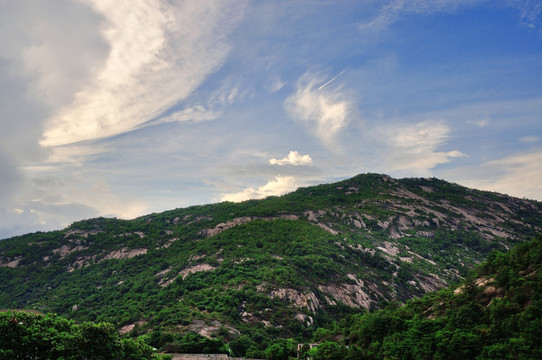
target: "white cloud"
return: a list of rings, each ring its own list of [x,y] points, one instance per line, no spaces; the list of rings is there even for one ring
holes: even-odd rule
[[[109,55],[104,65],[91,82],[75,95],[75,100],[60,111],[50,120],[44,135],[43,145],[52,146],[108,136],[124,132],[160,115],[164,111],[189,95],[200,85],[207,76],[221,66],[229,52],[230,47],[226,38],[243,13],[244,3],[186,1],[160,2],[103,0],[88,0],[89,5],[108,20],[103,33],[110,46]]]
[[[147,209],[145,204],[129,194],[120,194],[114,191],[104,182],[93,182],[90,188],[76,190],[70,197],[70,202],[83,204],[96,209],[100,216],[114,216],[126,219],[130,219],[145,214]]]
[[[301,165],[308,165],[312,164],[312,159],[309,154],[304,155],[300,155],[298,151],[290,151],[288,155],[282,159],[277,159],[273,158],[269,160],[269,163],[273,165],[292,165],[296,166]]]
[[[519,138],[518,141],[524,143],[534,143],[539,141],[540,139],[540,137],[538,136],[524,136]]]
[[[481,128],[483,128],[487,127],[490,123],[489,119],[485,118],[485,119],[472,120],[468,120],[467,123],[475,125]]]
[[[3,203],[0,212],[0,238],[39,230],[51,230],[65,227],[75,220],[99,216],[127,218],[133,218],[147,213],[150,208],[133,193],[123,193],[111,188],[104,179],[100,179],[100,175],[90,173],[81,168],[77,171],[73,169],[61,168],[36,167],[31,169],[25,169],[27,176],[21,180],[21,185],[15,197]]]
[[[341,90],[340,86],[333,87],[332,83],[337,77],[330,79],[319,77],[306,73],[298,80],[296,93],[286,99],[284,104],[285,108],[291,117],[301,120],[308,124],[310,130],[328,145],[331,144],[336,134],[347,125],[348,119],[349,104]]]
[[[521,23],[532,30],[540,29],[541,24],[542,20],[541,18],[542,12],[542,3],[538,1],[508,0],[509,5],[518,8],[520,17]]]
[[[358,28],[362,31],[368,30],[373,31],[381,31],[400,19],[402,15],[411,13],[418,14],[429,14],[439,12],[447,12],[452,13],[461,8],[468,7],[473,7],[485,3],[492,3],[491,1],[485,0],[391,0],[386,3],[372,20],[367,22],[358,24]],[[530,29],[536,31],[540,31],[542,21],[541,17],[542,11],[542,3],[537,0],[506,0],[505,4],[510,7],[515,8],[518,12],[520,23]]]
[[[166,117],[162,118],[157,121],[152,122],[152,125],[159,123],[176,122],[183,122],[190,121],[197,122],[213,120],[217,118],[220,114],[219,112],[211,111],[200,105],[196,105],[176,112]]]
[[[98,30],[102,22],[101,18],[81,2],[64,0],[44,0],[36,2],[31,0],[20,0],[16,1],[0,1],[0,44],[0,108],[2,112],[0,119],[0,194],[3,206],[9,207],[8,199],[12,198],[25,179],[21,166],[42,161],[49,155],[49,150],[39,146],[39,141],[43,134],[43,122],[56,108],[72,101],[74,95],[93,74],[95,66],[100,65],[107,53],[109,47]]]
[[[450,131],[447,125],[440,121],[426,121],[410,125],[397,125],[381,130],[383,136],[387,144],[385,157],[391,170],[406,170],[416,173],[427,174],[429,170],[440,164],[448,162],[452,159],[465,156],[467,155],[457,150],[442,152],[438,150],[445,142],[449,136]]]
[[[360,23],[358,26],[361,31],[368,30],[379,31],[384,29],[393,23],[399,20],[402,14],[407,13],[425,14],[445,11],[448,12],[452,12],[463,6],[473,6],[488,0],[394,0],[389,2],[384,6],[383,6],[377,16],[370,21],[365,23]]]
[[[270,196],[281,195],[288,192],[294,191],[298,186],[294,177],[288,176],[279,176],[281,175],[275,177],[275,179],[270,181],[266,184],[255,189],[251,187],[239,192],[226,194],[222,195],[221,201],[227,201],[238,202],[250,199],[261,199]]]
[[[515,154],[481,164],[474,167],[467,167],[455,169],[445,173],[446,177],[452,180],[470,187],[503,193],[518,197],[523,197],[542,201],[542,189],[540,185],[542,181],[542,149],[538,148],[528,152]]]
[[[269,88],[271,92],[276,92],[283,88],[286,83],[282,81],[282,80],[278,75],[271,80],[272,82]]]
[[[139,200],[132,194],[115,191],[103,180],[97,175],[92,175],[84,172],[68,171],[66,175],[62,173],[52,175],[48,172],[35,171],[31,180],[27,182],[23,199],[25,199],[24,207],[32,207],[42,220],[49,222],[62,207],[82,207],[86,209],[92,209],[96,216],[113,216],[123,218],[132,218],[144,214],[147,209],[144,203]]]

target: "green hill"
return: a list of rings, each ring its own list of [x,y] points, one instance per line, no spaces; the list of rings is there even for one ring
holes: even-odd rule
[[[313,350],[314,358],[373,359],[542,359],[542,269],[542,235],[532,241],[518,245],[509,253],[495,252],[460,285],[429,294],[419,299],[409,301],[406,305],[398,308],[390,307],[371,313],[355,315],[322,336],[320,349]],[[322,357],[326,348],[328,352]]]
[[[0,241],[0,308],[23,308],[56,313],[78,321],[105,321],[114,323],[121,332],[133,336],[143,336],[155,347],[174,350],[196,340],[186,338],[194,335],[238,346],[237,355],[252,347],[253,354],[270,346],[275,338],[293,338],[301,342],[310,340],[318,327],[325,327],[351,314],[378,309],[395,302],[404,302],[461,280],[494,249],[505,250],[539,233],[542,222],[542,203],[471,189],[436,179],[393,179],[385,175],[364,174],[341,182],[304,188],[283,196],[237,203],[221,203],[173,210],[129,220],[97,218],[76,222],[64,230],[30,234]]]

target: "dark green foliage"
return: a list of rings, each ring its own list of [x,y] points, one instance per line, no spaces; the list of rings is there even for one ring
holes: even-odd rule
[[[265,349],[264,354],[266,359],[273,360],[287,360],[290,358],[295,358],[297,355],[297,343],[292,339],[284,339],[280,338],[282,339],[277,339],[272,342],[270,346]]]
[[[204,337],[198,334],[192,332],[188,332],[187,334],[177,341],[170,344],[166,346],[165,351],[171,353],[193,353],[210,354],[227,353],[223,342],[219,340],[215,340]]]
[[[81,359],[104,360],[109,359],[140,360],[149,359],[152,355],[152,348],[137,339],[121,339],[113,325],[106,323],[97,324],[86,322],[79,325],[53,314],[41,315],[23,312],[5,312],[0,314],[0,359]]]
[[[522,244],[506,254],[494,252],[469,280],[455,291],[445,290],[408,302],[405,307],[380,310],[374,313],[355,316],[340,332],[347,335],[347,344],[356,347],[365,358],[374,359],[542,359],[542,345],[539,340],[542,335],[542,305],[540,289],[542,282],[542,235],[531,242]]]
[[[325,341],[317,346],[313,351],[308,352],[309,356],[314,360],[343,360],[347,358],[348,350],[344,345],[340,345],[335,342],[329,341]]]

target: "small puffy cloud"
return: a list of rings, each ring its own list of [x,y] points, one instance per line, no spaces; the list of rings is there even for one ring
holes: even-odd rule
[[[331,144],[336,133],[345,127],[348,121],[347,117],[349,109],[349,102],[345,99],[345,95],[341,92],[340,86],[333,86],[333,83],[339,75],[329,80],[306,73],[300,79],[297,84],[297,89],[295,93],[286,99],[284,105],[287,112],[292,118],[301,120],[307,124],[312,132],[327,144]]]
[[[452,180],[470,187],[503,193],[513,196],[534,199],[542,201],[542,189],[540,185],[542,182],[542,149],[538,148],[528,152],[518,153],[499,159],[490,161],[474,167],[465,167],[452,170],[445,173],[446,177]]]
[[[437,165],[448,162],[452,159],[466,156],[467,155],[457,150],[443,152],[436,150],[444,144],[450,131],[447,125],[440,121],[425,121],[418,123],[404,126],[396,125],[383,130],[383,135],[387,144],[386,157],[391,170],[407,170],[420,173],[426,173]]]
[[[292,165],[296,166],[301,165],[308,165],[312,164],[312,159],[309,154],[304,155],[300,155],[298,151],[290,151],[288,155],[282,159],[277,159],[273,158],[269,160],[269,163],[273,165],[280,165],[278,166],[287,165]]]
[[[221,201],[227,201],[238,202],[250,199],[261,199],[270,196],[281,195],[295,190],[298,186],[294,177],[288,176],[279,176],[281,175],[275,177],[275,179],[270,181],[266,184],[255,189],[251,187],[239,192],[221,195]]]

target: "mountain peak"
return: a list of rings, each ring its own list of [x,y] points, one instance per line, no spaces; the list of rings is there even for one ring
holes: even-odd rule
[[[403,302],[460,280],[494,249],[504,250],[529,238],[541,230],[542,206],[538,202],[470,189],[435,178],[394,179],[383,174],[362,174],[339,182],[302,188],[283,196],[235,203],[227,202],[172,210],[148,215],[132,220],[97,218],[76,222],[64,230],[20,236],[0,241],[0,275],[7,280],[0,285],[0,307],[22,308],[56,312],[78,320],[108,320],[135,335],[150,331],[173,334],[197,332],[204,336],[217,336],[220,331],[226,340],[257,331],[266,336],[302,336],[307,340],[315,329],[347,314],[376,309],[395,301]]]

